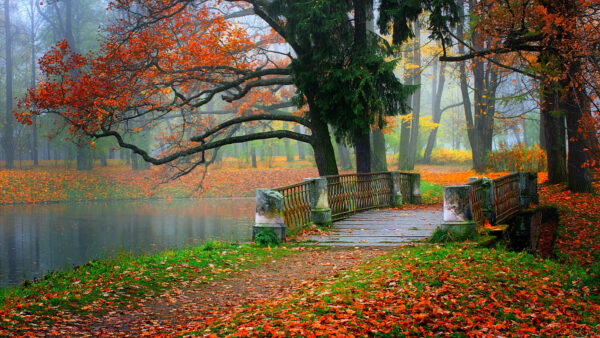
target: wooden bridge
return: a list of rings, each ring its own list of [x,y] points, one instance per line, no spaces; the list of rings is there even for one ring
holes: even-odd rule
[[[426,238],[438,227],[458,232],[488,224],[492,225],[504,223],[532,202],[537,202],[537,173],[518,172],[493,180],[486,178],[473,178],[463,185],[444,187],[444,202],[442,210],[429,207],[417,208],[402,208],[406,204],[420,204],[420,174],[409,172],[380,172],[365,174],[349,174],[305,179],[300,183],[272,189],[257,189],[257,211],[253,234],[268,228],[276,232],[281,239],[285,239],[286,232],[298,233],[311,224],[324,225],[334,224],[333,230],[322,236],[310,236],[310,240],[329,245],[399,245],[407,242]]]

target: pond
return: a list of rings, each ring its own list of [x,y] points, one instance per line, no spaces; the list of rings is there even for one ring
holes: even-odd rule
[[[236,198],[232,199],[204,199],[125,201],[102,201],[37,205],[0,206],[0,287],[18,284],[24,280],[38,278],[47,272],[83,264],[89,261],[117,254],[121,251],[138,253],[153,252],[169,248],[180,248],[198,244],[210,239],[226,241],[246,241],[250,239],[255,206],[254,198]]]

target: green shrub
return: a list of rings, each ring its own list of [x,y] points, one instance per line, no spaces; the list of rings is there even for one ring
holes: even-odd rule
[[[442,229],[438,227],[430,237],[428,241],[431,243],[440,243],[459,242],[470,241],[474,242],[479,240],[480,237],[475,228],[476,227],[469,227],[461,231],[453,231],[449,229]]]
[[[271,229],[263,228],[255,237],[255,242],[258,246],[262,247],[273,246],[279,246],[280,242],[278,237],[276,233]]]

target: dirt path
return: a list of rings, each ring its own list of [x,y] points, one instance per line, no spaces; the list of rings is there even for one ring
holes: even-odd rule
[[[75,317],[66,324],[52,328],[54,334],[62,336],[116,336],[173,335],[174,333],[198,328],[224,317],[236,308],[261,299],[280,297],[299,289],[305,284],[315,280],[337,276],[341,271],[352,269],[365,260],[384,253],[388,249],[380,248],[360,247],[362,248],[309,248],[295,255],[264,263],[257,267],[213,283],[202,284],[196,288],[175,287],[164,295],[141,304],[137,309],[131,311],[127,310],[110,313],[103,317],[83,316]]]

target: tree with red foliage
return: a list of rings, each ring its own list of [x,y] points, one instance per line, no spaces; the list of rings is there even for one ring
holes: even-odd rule
[[[33,114],[54,113],[63,117],[72,133],[78,136],[89,135],[97,138],[114,137],[121,147],[130,149],[152,164],[183,164],[182,171],[187,172],[206,161],[206,151],[228,144],[271,138],[287,137],[314,145],[314,136],[283,130],[278,130],[239,136],[234,135],[241,124],[256,121],[290,121],[311,128],[310,120],[300,116],[270,113],[277,108],[290,105],[282,102],[268,102],[264,95],[253,102],[266,110],[254,111],[217,125],[215,118],[199,110],[220,94],[225,101],[231,102],[245,97],[253,88],[274,87],[276,92],[292,83],[287,68],[275,63],[262,52],[272,41],[262,36],[260,41],[222,14],[223,6],[214,1],[203,1],[194,6],[175,2],[167,7],[163,1],[112,1],[108,7],[117,13],[119,18],[110,29],[108,37],[99,53],[83,55],[74,52],[66,41],[61,42],[42,57],[39,62],[45,80],[30,90],[20,103],[17,118],[24,123],[30,123]],[[158,126],[167,119],[172,132],[161,140],[170,146],[158,156],[153,156],[152,152],[128,141],[128,135]],[[331,174],[330,168],[323,170],[323,174]]]

